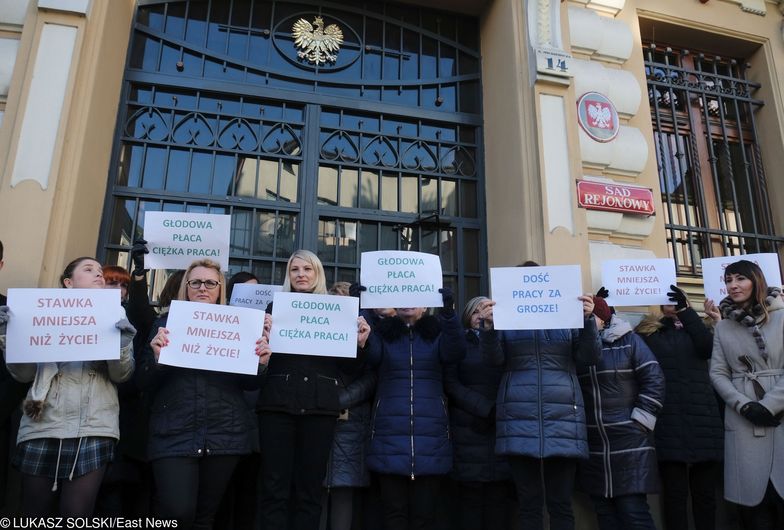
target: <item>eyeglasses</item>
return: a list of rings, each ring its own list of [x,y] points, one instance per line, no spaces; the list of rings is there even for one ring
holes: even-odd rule
[[[201,280],[196,279],[187,281],[187,286],[195,290],[200,289],[203,285],[206,289],[210,290],[214,289],[220,285],[220,281],[210,280]]]

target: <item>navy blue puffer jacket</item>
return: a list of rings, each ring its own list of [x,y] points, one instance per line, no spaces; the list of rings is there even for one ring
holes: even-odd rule
[[[582,330],[528,330],[485,332],[481,333],[484,360],[493,365],[503,365],[505,370],[500,384],[497,403],[496,453],[506,455],[520,455],[538,458],[559,457],[586,458],[588,454],[583,400],[576,374],[576,363],[587,365],[595,364],[601,356],[601,343],[593,317],[586,319]]]
[[[632,332],[629,324],[613,315],[609,328],[602,332],[604,346],[600,364],[580,370],[579,378],[586,402],[590,459],[578,466],[578,486],[592,495],[612,498],[623,495],[658,492],[659,487],[653,430],[664,400],[664,375],[655,357],[640,336]]]
[[[442,363],[457,362],[465,356],[466,344],[457,316],[451,311],[448,316],[423,316],[410,328],[398,317],[383,319],[368,339],[367,352],[368,362],[378,370],[378,385],[373,410],[370,444],[367,463],[369,469],[378,473],[411,476],[448,474],[452,466],[452,452],[446,403],[443,386]]]
[[[339,396],[340,406],[346,417],[337,421],[324,485],[329,488],[334,487],[365,487],[370,485],[370,477],[366,463],[367,444],[369,433],[371,399],[375,390],[377,376],[374,370],[364,369],[362,362],[354,373],[343,372],[341,379],[343,387]]]
[[[495,454],[495,417],[488,418],[489,414],[494,412],[499,384],[503,371],[502,367],[490,366],[483,362],[478,336],[474,330],[467,330],[465,334],[468,348],[466,358],[458,364],[447,364],[444,371],[446,393],[449,399],[449,415],[454,448],[454,463],[451,478],[460,481],[492,482],[511,479],[511,470],[505,457]]]

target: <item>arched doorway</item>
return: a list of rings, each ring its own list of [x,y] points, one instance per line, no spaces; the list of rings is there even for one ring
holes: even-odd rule
[[[484,272],[487,268],[481,138],[481,98],[478,20],[469,17],[383,2],[295,2],[283,0],[139,1],[131,39],[98,252],[105,261],[126,264],[129,244],[141,234],[145,212],[165,210],[232,214],[231,273],[248,269],[266,283],[281,283],[286,260],[294,248],[317,250],[326,268],[328,281],[356,280],[360,252],[381,249],[417,250],[441,255],[446,280],[464,300],[487,290]],[[336,47],[323,55],[295,43],[295,23],[303,31],[341,32]]]

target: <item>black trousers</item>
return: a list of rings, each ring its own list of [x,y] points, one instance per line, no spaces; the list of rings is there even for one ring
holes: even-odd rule
[[[438,493],[442,477],[438,476],[420,476],[412,480],[407,476],[397,475],[377,474],[380,488],[385,530],[429,530],[434,526]]]
[[[460,481],[458,485],[458,497],[459,503],[456,507],[459,512],[459,530],[507,530],[510,524],[509,517],[510,504],[516,494],[514,484],[510,481],[476,482]]]
[[[253,453],[241,457],[234,471],[215,516],[214,527],[221,530],[256,530],[257,494],[257,487],[259,476],[259,463],[260,457],[258,453]]]
[[[784,526],[784,499],[779,495],[771,482],[769,481],[765,496],[760,504],[752,507],[746,506],[739,506],[739,513],[741,524],[743,530],[781,530]]]
[[[510,456],[508,459],[511,464],[513,476],[517,490],[520,515],[520,522],[522,530],[544,530],[543,511],[543,504],[546,504],[550,520],[550,530],[574,530],[575,524],[571,501],[574,485],[577,461],[570,458],[549,458],[543,459],[521,456]]]
[[[208,456],[200,458],[184,457],[163,458],[153,461],[152,465],[156,490],[156,516],[165,519],[177,519],[179,529],[212,530],[214,517],[236,465],[240,457],[231,454],[230,456]]]
[[[260,412],[259,417],[261,467],[260,516],[262,530],[314,530],[319,527],[322,505],[323,484],[335,429],[336,417],[323,415],[296,415],[279,412]]]
[[[600,530],[656,530],[649,508],[645,494],[629,494],[610,498],[591,496],[596,511],[598,523]]]
[[[676,462],[659,462],[659,469],[662,485],[662,493],[661,497],[665,527],[669,530],[689,530],[688,500],[691,495],[692,514],[696,530],[713,530],[715,526],[717,504],[716,497],[717,486],[719,482],[721,468],[719,462],[703,462],[691,464]]]

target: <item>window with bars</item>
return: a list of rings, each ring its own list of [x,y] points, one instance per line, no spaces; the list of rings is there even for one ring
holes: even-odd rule
[[[700,276],[702,258],[718,256],[777,251],[784,241],[774,230],[754,116],[764,103],[754,96],[761,86],[747,79],[748,64],[740,58],[730,58],[650,43],[645,48],[645,65],[669,252],[676,262],[678,274]]]

